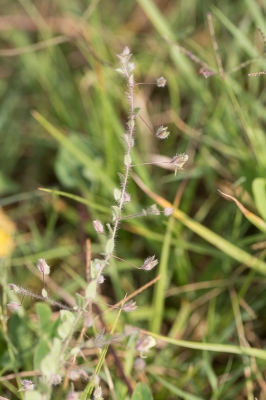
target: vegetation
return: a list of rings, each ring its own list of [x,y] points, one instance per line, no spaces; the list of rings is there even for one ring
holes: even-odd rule
[[[33,2],[29,0],[4,2],[0,19],[0,94],[1,98],[0,121],[0,245],[1,267],[0,396],[9,399],[39,399],[27,379],[37,383],[41,371],[57,363],[58,350],[53,339],[60,336],[65,350],[74,348],[65,366],[66,373],[61,384],[52,387],[52,399],[59,399],[90,398],[92,390],[100,384],[92,373],[97,372],[102,390],[91,395],[97,398],[124,400],[149,399],[221,400],[266,398],[265,303],[264,296],[265,274],[266,191],[265,84],[265,6],[252,0],[219,3],[207,1],[156,2],[151,0],[118,1]],[[83,331],[81,324],[71,341],[70,327],[79,312],[59,311],[61,306],[26,297],[16,311],[11,312],[5,305],[15,302],[20,304],[24,293],[17,288],[48,296],[70,309],[88,293],[88,283],[91,279],[90,259],[101,258],[106,249],[106,238],[96,232],[92,222],[100,220],[104,225],[112,219],[109,205],[114,205],[114,189],[119,186],[118,172],[123,172],[125,146],[122,138],[128,118],[128,103],[125,80],[117,73],[118,59],[126,45],[130,47],[136,67],[134,74],[136,82],[153,83],[163,75],[168,84],[163,88],[148,84],[135,86],[135,107],[141,108],[136,118],[135,145],[132,150],[133,169],[126,189],[132,198],[126,209],[132,214],[138,214],[156,204],[159,210],[174,208],[171,216],[149,214],[144,218],[129,218],[121,221],[114,254],[125,262],[111,256],[93,306],[95,325]],[[160,263],[147,273],[134,269],[153,254]],[[174,173],[175,166],[170,164],[174,155],[187,153],[189,157],[183,169]],[[171,134],[167,140],[157,140],[154,134],[159,126],[167,126]],[[52,269],[42,282],[42,266],[36,267],[38,259],[45,259]],[[132,313],[121,312],[123,303],[133,299],[139,307]],[[145,352],[138,341],[142,337],[156,340],[156,345]],[[77,355],[75,349],[80,347],[80,338],[87,343]],[[9,283],[17,285],[10,291]],[[41,362],[49,356],[47,364]]]

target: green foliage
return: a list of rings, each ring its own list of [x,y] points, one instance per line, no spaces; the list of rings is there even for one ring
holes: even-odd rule
[[[153,400],[153,397],[150,389],[146,384],[142,383],[138,383],[135,388],[133,394],[131,398],[131,400]]]

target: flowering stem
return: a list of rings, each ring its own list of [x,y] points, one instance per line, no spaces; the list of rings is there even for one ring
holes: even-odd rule
[[[129,141],[127,142],[132,143],[135,121],[136,117],[134,111],[134,82],[130,82],[130,76],[127,69],[125,67],[125,74],[128,81],[129,94],[128,94],[130,105],[130,111],[128,121],[129,131],[128,129]],[[118,209],[121,214],[124,202],[124,195],[125,197],[127,183],[129,176],[131,165],[127,163],[125,166],[126,168],[124,179],[122,187],[122,192],[120,197]],[[109,260],[113,255],[113,251],[105,256],[105,262],[102,266],[98,272],[98,277],[101,275],[102,271],[107,264]],[[111,235],[111,240],[114,241],[116,236],[120,219],[116,219],[114,223],[112,237]],[[126,150],[125,157],[130,156],[131,148],[129,144]]]

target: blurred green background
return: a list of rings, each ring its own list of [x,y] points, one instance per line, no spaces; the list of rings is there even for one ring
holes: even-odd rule
[[[137,82],[153,82],[162,75],[167,79],[167,86],[162,89],[152,85],[138,86],[135,91],[136,105],[141,108],[140,114],[154,131],[161,125],[167,125],[172,133],[166,141],[158,141],[143,122],[138,118],[133,155],[134,163],[160,160],[159,156],[170,157],[186,151],[190,158],[178,175],[160,166],[143,166],[134,168],[134,172],[155,193],[172,203],[177,195],[179,208],[198,225],[189,225],[186,221],[162,216],[128,220],[121,225],[116,248],[116,255],[139,266],[147,256],[156,254],[161,264],[148,274],[135,270],[123,262],[113,261],[106,273],[106,281],[101,288],[102,301],[113,303],[147,283],[161,273],[161,280],[137,296],[138,311],[122,317],[120,331],[128,323],[174,338],[198,342],[220,343],[265,348],[265,306],[265,228],[260,230],[246,218],[234,203],[219,195],[217,188],[235,197],[251,212],[265,219],[266,197],[265,76],[248,77],[249,73],[265,71],[264,40],[257,26],[266,34],[266,5],[261,1],[250,0],[229,2],[184,0],[92,1],[58,1],[1,0],[0,26],[0,224],[2,311],[2,333],[0,337],[0,394],[11,399],[19,398],[14,378],[3,381],[2,377],[11,373],[34,370],[33,349],[40,337],[34,301],[25,299],[23,308],[6,322],[5,302],[15,300],[6,285],[11,282],[40,293],[42,285],[35,266],[38,258],[45,258],[53,269],[47,284],[51,295],[71,305],[75,293],[86,288],[85,240],[92,239],[92,257],[100,256],[104,244],[92,228],[91,220],[100,219],[104,224],[110,220],[110,206],[114,204],[113,189],[119,185],[118,172],[123,172],[123,144],[121,137],[125,130],[128,109],[123,78],[114,70],[118,67],[118,55],[127,44],[132,51],[136,65],[135,75]],[[140,380],[151,385],[155,399],[266,399],[265,360],[159,344],[149,355],[145,372],[132,371],[132,386]],[[206,79],[199,72],[201,67],[166,40],[165,36],[194,54],[218,72],[217,62],[206,15],[211,12],[225,79],[217,74]],[[133,201],[126,206],[126,214],[138,212],[155,202],[131,179],[128,189]],[[242,251],[261,259],[261,273],[243,262]],[[117,399],[127,399],[126,387],[112,369]],[[84,198],[83,203],[66,197],[39,191],[39,186],[62,191]],[[15,366],[6,343],[8,336],[15,355]],[[125,347],[118,352],[122,363],[126,362],[127,351]],[[249,60],[254,60],[235,72],[234,67]],[[109,314],[106,323],[110,327],[114,318]],[[105,387],[104,398],[109,398]],[[231,253],[229,244],[235,245]]]

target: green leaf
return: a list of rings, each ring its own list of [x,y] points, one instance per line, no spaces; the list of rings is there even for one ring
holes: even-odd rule
[[[92,280],[87,287],[86,292],[85,290],[85,294],[86,298],[90,298],[95,299],[97,292],[97,280],[95,279],[96,280]]]
[[[114,197],[116,201],[119,201],[121,197],[122,192],[120,192],[122,191],[116,188],[114,190]]]
[[[66,339],[71,332],[72,326],[72,324],[68,322],[63,322],[58,328],[58,334],[62,340]]]
[[[105,251],[106,254],[111,254],[113,252],[114,248],[114,240],[111,238],[110,240],[109,238],[106,244]]]
[[[50,324],[51,314],[51,309],[49,305],[45,303],[36,303],[36,309],[39,320],[40,325],[40,329],[42,333],[47,333]]]
[[[61,310],[60,313],[60,318],[62,322],[66,322],[73,323],[75,319],[75,317],[73,313],[67,310]]]
[[[40,367],[40,369],[43,375],[48,376],[52,375],[50,374],[55,374],[57,371],[57,366],[56,357],[53,356],[55,355],[48,354],[42,361]]]
[[[84,297],[78,293],[75,294],[76,300],[76,304],[79,308],[83,309],[84,305]]]
[[[25,400],[42,400],[43,396],[37,391],[28,391],[30,392],[25,392]]]
[[[57,358],[59,357],[62,345],[61,341],[57,338],[54,338],[53,341],[51,353],[53,356],[53,357]]]
[[[252,188],[256,207],[262,218],[266,221],[266,179],[264,178],[257,178],[253,180],[252,184]]]
[[[45,356],[49,354],[50,349],[46,341],[42,339],[41,339],[39,343],[37,345],[34,351],[34,369],[39,371],[41,362],[43,360]]]
[[[135,388],[133,394],[131,398],[131,400],[153,400],[153,397],[150,389],[146,384],[142,383],[138,383]]]

